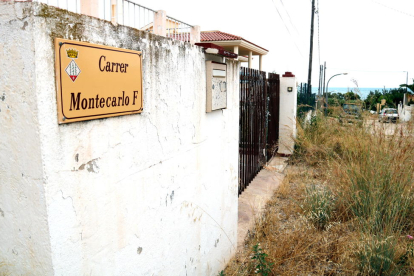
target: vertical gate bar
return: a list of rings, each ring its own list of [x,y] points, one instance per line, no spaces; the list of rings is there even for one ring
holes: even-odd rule
[[[247,165],[247,163],[246,146],[247,146],[246,141],[247,127],[246,122],[247,108],[246,103],[247,83],[248,79],[247,78],[247,73],[245,68],[243,69],[244,77],[243,97],[243,152],[244,157],[243,170],[243,185],[242,189],[244,190],[246,181]]]
[[[256,79],[255,81],[256,76],[255,71],[251,68],[253,80],[251,81],[253,82],[252,91],[251,111],[250,117],[251,127],[252,131],[250,136],[251,140],[251,153],[252,151],[251,158],[251,167],[249,183],[251,181],[251,177],[254,172],[255,166],[254,162],[255,160],[255,130],[256,124],[254,116],[256,95]]]
[[[239,192],[239,196],[241,193],[242,185],[244,178],[244,171],[243,166],[244,162],[243,153],[243,131],[244,133],[243,124],[243,77],[244,79],[243,72],[243,68],[241,68],[240,74],[241,74],[240,78],[241,83],[240,84],[240,111],[241,115],[240,120],[240,132],[239,151],[240,155],[241,154],[240,163],[240,167]]]
[[[244,190],[244,187],[246,179],[246,151],[245,146],[246,146],[245,142],[246,124],[245,126],[246,108],[245,103],[246,85],[246,81],[247,81],[246,77],[246,73],[245,68],[242,68],[243,76],[243,83],[242,98],[243,104],[242,102],[243,109],[242,128],[243,126],[242,139],[243,137],[242,144],[243,158],[243,162],[242,167],[243,165],[242,180],[242,189],[240,193]]]
[[[262,111],[261,106],[262,90],[262,80],[261,71],[257,71],[258,75],[258,84],[257,89],[258,87],[257,102],[257,113],[256,113],[258,125],[257,126],[257,131],[256,136],[257,142],[257,146],[256,151],[257,149],[256,162],[256,170],[255,174],[259,173],[260,168],[261,156],[260,150],[261,152],[261,134],[263,129],[262,128],[262,120],[261,113]]]
[[[266,106],[265,106],[266,132],[265,143],[266,141],[265,148],[265,159],[266,163],[268,162],[269,158],[269,154],[268,152],[270,132],[269,124],[269,120],[270,108],[268,98],[269,100],[270,91],[269,82],[270,76],[270,72],[267,76],[266,81],[266,89],[267,93],[265,98],[265,102]]]
[[[271,140],[269,144],[270,144],[269,154],[273,156],[274,151],[273,153],[272,149],[274,148],[275,141],[276,142],[274,137],[275,137],[275,125],[274,108],[275,95],[274,92],[274,76],[272,73],[272,78],[270,82],[270,89],[271,93],[269,97],[270,98],[270,102],[269,104],[271,109],[270,110],[270,119],[271,123],[270,123],[272,134]]]
[[[266,148],[267,128],[267,118],[266,112],[267,108],[266,105],[267,85],[267,80],[266,73],[264,72],[262,72],[263,79],[262,86],[264,90],[264,94],[262,97],[262,114],[263,126],[262,139],[261,156],[262,162],[264,165],[267,160],[266,159]]]
[[[246,107],[245,113],[244,124],[246,133],[245,134],[245,140],[246,160],[246,164],[244,176],[244,185],[243,189],[246,188],[247,184],[247,176],[249,172],[249,121],[249,101],[250,79],[249,69],[246,69],[246,80],[245,101],[245,109]]]
[[[248,139],[247,143],[248,147],[248,153],[247,157],[248,169],[247,174],[250,176],[252,154],[251,133],[252,132],[251,127],[251,119],[250,121],[252,103],[251,98],[252,98],[253,84],[252,80],[251,69],[247,69],[247,70],[249,73],[249,84],[247,98],[248,96],[248,106],[247,104],[248,112],[247,118],[248,128],[248,134],[247,139]]]
[[[271,159],[273,154],[272,153],[271,149],[272,149],[274,133],[273,132],[274,129],[273,128],[272,121],[273,123],[272,112],[273,108],[272,103],[273,88],[272,83],[273,85],[272,80],[273,74],[269,73],[268,84],[268,96],[267,96],[269,100],[268,105],[269,110],[268,111],[268,125],[269,131],[268,142],[268,146],[267,157],[269,161]]]
[[[243,175],[244,171],[242,166],[244,161],[243,158],[243,147],[242,149],[243,141],[243,102],[242,98],[243,92],[243,68],[240,68],[240,84],[239,99],[240,103],[239,110],[240,108],[239,128],[239,188],[238,193],[240,196],[242,187],[243,179]]]
[[[241,169],[242,160],[241,149],[241,120],[242,116],[241,102],[241,95],[242,77],[241,70],[239,70],[239,146],[238,151],[239,149],[238,156],[239,156],[238,161],[238,195],[240,195],[240,191],[241,175],[242,170]]]
[[[257,164],[256,162],[257,170],[256,174],[260,171],[262,159],[262,137],[264,129],[263,124],[263,113],[262,115],[263,109],[262,105],[263,95],[263,79],[262,72],[258,70],[258,92],[259,90],[258,99],[258,113],[257,113],[259,125],[258,126],[257,141],[258,139],[257,156]]]
[[[257,172],[258,168],[259,147],[259,141],[260,121],[259,114],[260,108],[259,104],[260,94],[260,75],[258,71],[255,71],[256,75],[255,84],[256,82],[255,89],[255,112],[254,116],[255,126],[254,138],[255,142],[255,146],[254,165],[254,171],[252,177],[252,179]]]
[[[245,144],[246,136],[245,138],[246,132],[246,126],[245,122],[246,112],[245,100],[246,88],[246,81],[247,81],[245,68],[242,68],[243,79],[242,90],[242,110],[243,114],[242,121],[242,150],[243,158],[242,169],[243,167],[242,174],[242,178],[241,189],[240,194],[244,189],[246,178],[246,151],[245,146],[246,148],[246,142]]]
[[[250,141],[250,131],[251,133],[250,126],[250,95],[252,87],[251,84],[251,73],[250,69],[246,69],[248,76],[248,85],[246,91],[246,106],[247,110],[246,119],[246,135],[247,155],[247,159],[246,163],[247,167],[246,174],[246,187],[250,171],[250,162],[251,157],[250,152],[251,148]]]
[[[243,100],[243,104],[244,112],[243,117],[244,115],[243,122],[243,132],[244,130],[243,137],[243,143],[244,159],[243,170],[244,168],[243,177],[243,191],[245,188],[247,179],[248,165],[248,160],[247,149],[248,151],[247,144],[247,135],[248,131],[247,126],[247,114],[248,110],[247,105],[247,101],[248,79],[248,73],[246,68],[244,68],[244,74],[245,82],[244,80]]]
[[[256,99],[257,88],[256,77],[257,77],[256,73],[257,72],[252,69],[254,76],[253,82],[254,82],[253,94],[252,109],[251,115],[252,131],[251,139],[252,143],[252,168],[249,181],[249,184],[255,171],[256,152],[255,148],[256,136],[256,131],[257,123],[255,119],[256,105],[255,107]]]
[[[247,126],[247,116],[248,108],[247,104],[248,78],[248,73],[246,69],[244,69],[245,79],[243,94],[244,115],[243,122],[244,131],[243,138],[244,162],[243,167],[244,165],[243,185],[243,190],[245,189],[246,183],[247,178],[248,166],[247,143],[247,135],[248,131]]]
[[[248,116],[249,108],[248,103],[249,83],[250,85],[249,73],[248,69],[245,69],[246,79],[244,94],[244,109],[245,107],[244,113],[245,111],[244,118],[244,132],[245,130],[244,136],[244,140],[245,160],[245,165],[244,170],[245,168],[244,177],[244,183],[243,190],[244,190],[247,184],[247,176],[249,169],[249,160],[248,149],[249,151],[248,144],[248,132],[249,134],[248,125]]]
[[[248,176],[250,172],[250,158],[251,160],[250,152],[251,148],[250,141],[250,114],[250,92],[252,87],[251,86],[251,74],[250,69],[246,69],[248,78],[248,85],[246,91],[246,145],[247,149],[246,172],[246,185],[247,187]]]
[[[247,182],[248,176],[250,169],[250,147],[249,134],[250,130],[249,127],[250,127],[249,123],[250,103],[250,99],[249,101],[251,86],[251,80],[250,71],[247,67],[246,71],[247,75],[246,98],[246,112],[245,116],[246,136],[246,141],[245,139],[246,145],[246,175],[245,183],[247,187]]]
[[[256,79],[255,80],[256,84],[255,88],[255,112],[254,116],[255,126],[255,131],[254,135],[255,145],[254,166],[254,171],[252,177],[253,178],[256,173],[257,173],[259,152],[259,134],[258,136],[260,129],[260,119],[258,115],[259,115],[260,109],[259,103],[260,95],[260,75],[258,71],[255,71],[256,75]]]
[[[249,152],[250,148],[249,141],[249,114],[250,110],[249,95],[251,87],[250,73],[249,69],[246,69],[247,78],[245,95],[246,105],[245,124],[246,137],[245,143],[246,141],[246,164],[245,181],[245,185],[244,189],[247,185],[247,182],[249,170],[250,162],[249,164],[250,159]]]
[[[267,133],[268,130],[267,123],[267,76],[265,72],[262,72],[263,78],[263,82],[262,86],[264,90],[263,101],[262,106],[263,122],[264,130],[263,128],[262,139],[262,150],[261,148],[262,160],[262,161],[264,165],[267,161],[266,157]]]
[[[256,69],[255,71],[255,92],[254,111],[253,118],[255,126],[254,127],[254,132],[253,136],[254,144],[254,158],[253,162],[254,168],[252,175],[252,180],[257,171],[258,155],[259,143],[258,134],[260,126],[260,120],[258,116],[259,108],[258,102],[259,104],[260,87],[259,82],[260,84],[260,77],[259,73]]]
[[[264,125],[263,133],[262,152],[263,156],[262,159],[264,163],[264,164],[267,162],[266,155],[267,134],[268,129],[269,129],[267,125],[267,80],[267,75],[264,71],[263,74],[263,87],[264,91],[263,100],[263,127]]]
[[[246,90],[246,86],[245,82],[247,81],[245,69],[243,67],[243,79],[244,77],[243,93],[242,98],[243,96],[243,122],[242,120],[243,128],[243,171],[243,180],[242,185],[243,183],[242,190],[244,190],[245,181],[246,177],[246,151],[245,146],[246,146],[245,142],[246,136],[245,138],[246,128],[245,119],[246,115],[245,96]]]
[[[240,188],[241,180],[241,176],[242,170],[241,166],[242,162],[242,158],[241,147],[242,139],[241,135],[242,131],[242,126],[241,122],[242,118],[242,102],[241,98],[242,92],[241,94],[242,88],[242,68],[240,68],[239,75],[239,160],[238,169],[239,167],[238,174],[238,195],[240,195],[241,186]]]
[[[259,118],[257,117],[258,107],[259,85],[259,76],[257,71],[255,69],[255,76],[254,83],[255,81],[254,102],[254,109],[253,118],[254,126],[253,139],[254,151],[253,160],[253,164],[252,179],[255,172],[256,174],[257,168],[257,161],[258,137],[257,133],[258,133],[259,122]]]
[[[250,80],[252,85],[251,87],[251,91],[249,91],[249,121],[248,119],[249,125],[249,145],[250,149],[249,156],[249,176],[248,183],[250,183],[250,180],[253,169],[254,161],[254,146],[253,142],[254,130],[253,113],[254,109],[254,94],[255,90],[254,75],[254,71],[251,69],[249,69],[250,73],[251,80]]]
[[[258,118],[259,126],[257,136],[258,141],[257,156],[257,172],[261,171],[260,170],[260,166],[262,157],[261,151],[262,145],[262,137],[264,128],[263,127],[262,107],[263,89],[263,77],[261,71],[259,71],[259,80],[258,87],[259,91],[258,98]]]
[[[244,116],[245,116],[244,120],[245,130],[245,138],[244,142],[245,142],[244,148],[245,152],[245,171],[244,188],[246,187],[247,183],[249,168],[249,124],[248,126],[249,119],[248,121],[249,115],[249,98],[248,100],[249,95],[250,85],[251,85],[250,80],[250,76],[248,68],[245,69],[246,76],[246,80],[245,95],[244,94],[245,100],[245,112]]]
[[[277,126],[276,131],[277,129],[276,136],[276,141],[279,141],[279,133],[280,115],[280,75],[277,75],[276,78],[277,78],[276,85],[275,90],[276,88],[276,108],[275,112],[277,120]]]
[[[273,108],[272,115],[274,119],[273,120],[273,131],[274,129],[273,136],[273,142],[274,144],[278,144],[279,143],[279,139],[278,135],[279,131],[279,107],[277,91],[277,79],[279,75],[273,75],[272,94],[273,92]],[[276,145],[275,146],[275,151],[276,149]],[[280,146],[278,145],[277,145],[278,148]],[[273,155],[275,152],[274,150]]]
[[[257,113],[259,125],[258,126],[257,141],[258,139],[257,156],[257,164],[256,162],[257,170],[257,174],[260,170],[261,160],[262,137],[264,128],[263,129],[262,104],[262,100],[264,91],[263,90],[263,79],[262,72],[258,70],[258,93],[259,91],[258,98],[258,111]]]

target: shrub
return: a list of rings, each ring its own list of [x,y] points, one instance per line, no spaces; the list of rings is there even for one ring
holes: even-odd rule
[[[397,257],[396,247],[397,247],[396,239],[391,236],[389,237],[373,236],[362,241],[362,245],[360,249],[356,251],[356,256],[359,262],[357,267],[362,275],[390,275],[403,275],[404,267],[396,261]]]
[[[302,205],[301,206],[307,220],[311,222],[317,229],[322,230],[326,229],[331,219],[334,208],[334,198],[332,194],[328,189],[323,187],[318,189],[316,185],[311,185],[306,188],[306,196]]]

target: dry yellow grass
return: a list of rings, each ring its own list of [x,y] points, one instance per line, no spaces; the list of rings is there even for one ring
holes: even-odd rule
[[[269,203],[263,216],[255,222],[255,226],[245,245],[244,251],[238,253],[225,270],[223,275],[257,275],[257,271],[252,249],[258,243],[267,255],[266,260],[268,264],[273,263],[271,272],[265,275],[414,275],[414,241],[406,236],[414,234],[414,193],[413,189],[414,143],[409,124],[404,125],[405,129],[388,133],[378,124],[341,124],[333,118],[319,118],[305,129],[299,129],[296,150],[290,161],[291,164],[285,179]]]

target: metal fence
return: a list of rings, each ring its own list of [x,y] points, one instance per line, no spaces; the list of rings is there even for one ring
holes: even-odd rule
[[[39,2],[47,4],[53,6],[73,12],[77,13],[81,13],[80,2],[80,0],[34,0],[35,2]]]
[[[99,0],[99,6],[98,17],[105,20],[111,21],[116,17],[118,23],[127,26],[146,31],[153,32],[155,15],[156,11],[136,3],[132,0],[118,0],[116,9],[112,9],[111,0]],[[186,41],[190,41],[190,36],[192,25],[186,23],[169,16],[167,16],[166,23],[166,32],[168,37],[178,40]],[[81,0],[33,0],[35,1],[44,3],[53,6],[68,10],[72,12],[81,13]]]
[[[266,109],[267,103],[266,98],[266,73],[256,70],[242,67],[240,73],[240,92],[239,143],[239,194],[241,194],[256,174],[260,171],[261,167],[265,162],[265,154],[263,150],[266,148]]]
[[[171,17],[167,16],[167,30],[166,28],[167,33],[167,37],[169,37],[177,40],[186,41],[190,41],[190,35],[192,26],[179,20],[175,19]]]
[[[279,75],[270,73],[266,79],[266,72],[256,70],[242,67],[240,73],[240,95],[239,140],[239,195],[242,193],[262,168],[265,163],[277,152],[279,133],[279,114],[280,92],[280,82]]]
[[[311,89],[309,89],[307,83],[302,83],[298,86],[297,101],[297,117],[301,117],[310,110],[314,110],[315,108],[316,95],[315,93],[311,93]]]
[[[153,32],[154,19],[156,11],[138,4],[134,2],[127,0],[122,0],[122,6],[120,7],[122,11],[118,20],[119,23],[123,25],[150,32]]]

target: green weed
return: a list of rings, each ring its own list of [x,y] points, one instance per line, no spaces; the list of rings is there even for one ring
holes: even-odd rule
[[[269,262],[267,259],[268,255],[265,253],[263,251],[260,247],[260,244],[257,244],[253,246],[253,255],[250,259],[254,260],[255,265],[255,269],[254,274],[259,274],[263,276],[267,276],[272,274],[272,269],[273,263]]]

